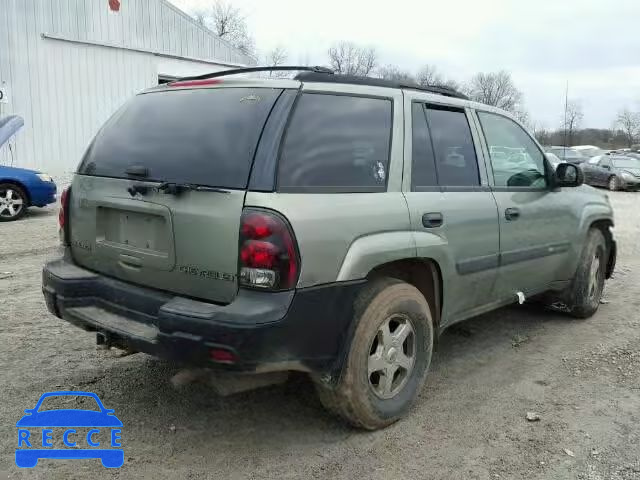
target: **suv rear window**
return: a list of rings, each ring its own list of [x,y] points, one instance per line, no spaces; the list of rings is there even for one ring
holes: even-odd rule
[[[279,164],[278,187],[279,191],[369,192],[385,191],[390,151],[392,116],[392,104],[390,99],[310,93],[304,93],[298,100],[285,137]]]
[[[78,170],[80,174],[121,178],[127,178],[125,171],[129,166],[136,165],[147,167],[149,174],[146,180],[171,182],[239,189],[246,188],[254,152],[266,119],[281,90],[262,88],[217,88],[204,89],[161,91],[138,95],[113,116],[98,134],[86,154]]]

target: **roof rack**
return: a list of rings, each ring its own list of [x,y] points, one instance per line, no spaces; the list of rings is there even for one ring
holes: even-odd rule
[[[331,75],[335,72],[327,67],[319,66],[259,66],[257,67],[250,67],[218,71],[201,75],[184,77],[177,79],[170,83],[186,81],[211,79],[230,75],[269,71],[306,71],[326,75]]]
[[[387,87],[392,88],[413,89],[441,95],[468,100],[467,96],[456,90],[445,86],[421,86],[417,84],[409,82],[402,82],[364,76],[359,76],[338,74],[326,75],[325,73],[314,71],[309,71],[298,74],[295,78],[296,80],[312,82],[341,83],[363,85]]]
[[[169,85],[180,82],[205,80],[232,75],[257,72],[286,71],[297,71],[301,72],[294,77],[296,80],[313,82],[340,83],[375,86],[394,88],[413,89],[446,96],[468,100],[467,96],[456,90],[445,86],[421,86],[417,84],[409,82],[403,82],[363,76],[336,74],[332,69],[321,66],[260,66],[256,67],[252,67],[233,69],[219,71],[196,76],[191,76],[179,78],[169,83]]]

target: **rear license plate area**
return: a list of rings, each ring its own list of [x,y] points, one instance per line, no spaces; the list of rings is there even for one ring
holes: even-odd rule
[[[148,213],[123,210],[107,207],[97,207],[97,225],[96,234],[98,242],[106,243],[125,248],[141,251],[149,251],[166,254],[169,250],[169,242],[170,238],[166,219],[162,216]]]

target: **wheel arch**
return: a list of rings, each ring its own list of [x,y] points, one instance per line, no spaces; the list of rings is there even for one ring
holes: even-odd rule
[[[612,276],[617,255],[617,247],[612,234],[611,229],[614,225],[613,219],[608,218],[603,219],[599,219],[592,221],[589,225],[589,229],[597,229],[601,231],[605,239],[607,247],[607,269],[605,278],[609,279]]]
[[[382,264],[371,270],[367,275],[367,280],[375,280],[376,278],[387,277],[395,278],[406,282],[417,288],[425,298],[430,307],[430,311],[434,324],[435,340],[437,340],[442,310],[443,291],[442,272],[440,266],[434,259],[428,258],[414,258],[406,258]]]
[[[10,184],[14,185],[18,187],[23,191],[27,198],[26,197],[28,204],[24,207],[28,207],[31,203],[31,196],[29,190],[24,183],[21,182],[17,180],[11,178],[3,179],[5,178],[0,178],[0,184]]]

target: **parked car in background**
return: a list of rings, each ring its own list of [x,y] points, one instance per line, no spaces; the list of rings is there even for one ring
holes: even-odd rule
[[[549,152],[546,152],[545,155],[547,159],[551,164],[555,170],[560,163],[566,163],[565,161],[560,159],[558,156],[553,153]]]
[[[629,156],[611,155],[600,155],[592,158],[581,165],[584,175],[585,183],[595,186],[604,186],[613,191],[618,190],[636,190],[640,189],[640,159]]]
[[[546,152],[552,153],[562,160],[569,163],[578,164],[583,163],[588,158],[578,151],[568,147],[557,146],[547,147]]]
[[[595,156],[601,155],[605,153],[605,151],[599,147],[592,145],[581,145],[577,146],[574,146],[570,149],[577,151],[587,158],[591,158]]]
[[[51,176],[37,171],[0,165],[0,222],[16,220],[24,215],[29,206],[43,207],[56,201],[56,185]],[[20,130],[24,124],[23,118],[16,116],[9,116],[0,119],[0,149],[16,133]]]
[[[13,167],[0,166],[0,222],[16,220],[20,218],[25,214],[28,207],[43,207],[56,201],[56,195],[57,187],[51,176],[37,171]]]

